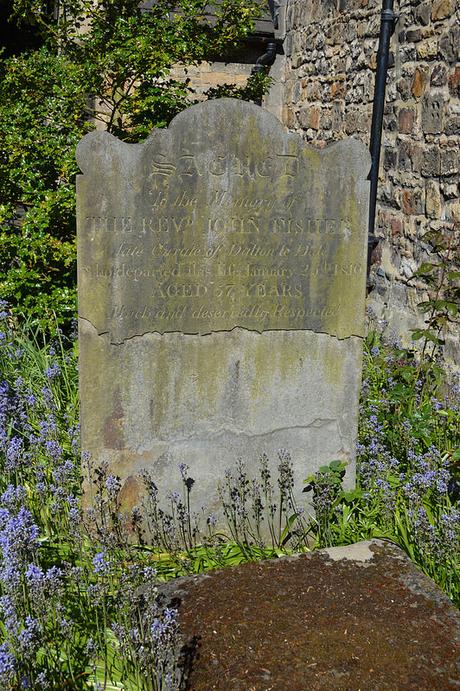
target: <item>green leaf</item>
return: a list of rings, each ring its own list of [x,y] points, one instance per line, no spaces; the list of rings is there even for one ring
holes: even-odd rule
[[[438,268],[437,264],[430,262],[425,262],[421,264],[421,265],[415,272],[412,276],[423,276],[431,274],[436,268]]]

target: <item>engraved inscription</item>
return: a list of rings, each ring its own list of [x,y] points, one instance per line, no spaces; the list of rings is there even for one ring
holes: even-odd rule
[[[338,333],[362,331],[362,317],[357,318],[350,307],[364,296],[366,261],[365,229],[356,196],[353,165],[329,164],[325,153],[308,149],[300,138],[277,131],[272,137],[263,136],[257,125],[244,122],[237,137],[230,140],[197,127],[181,138],[157,132],[151,142],[131,150],[129,167],[123,168],[121,148],[119,167],[109,168],[105,158],[100,160],[101,168],[83,176],[84,203],[79,210],[79,275],[82,315],[89,304],[89,317],[100,331],[108,331],[116,341],[137,333],[178,331],[193,334],[241,327],[262,332],[269,329],[308,329]],[[90,295],[101,295],[100,303],[86,298]]]
[[[165,324],[184,320],[199,332],[203,322],[238,321],[243,318],[251,320],[256,328],[271,320],[284,320],[333,317],[340,311],[340,304],[331,307],[312,304],[309,295],[310,282],[313,277],[362,276],[365,269],[363,263],[350,261],[330,261],[327,241],[331,236],[339,238],[346,245],[351,236],[349,219],[301,218],[274,216],[263,226],[257,209],[249,208],[250,215],[202,217],[201,224],[195,222],[192,211],[196,205],[196,199],[180,192],[175,198],[174,208],[181,207],[187,211],[184,215],[86,217],[86,233],[95,237],[103,233],[112,237],[111,252],[105,259],[84,265],[82,271],[95,285],[105,283],[110,288],[115,281],[119,292],[129,294],[131,284],[141,284],[144,299],[151,301],[140,308],[117,302],[112,307],[109,319],[118,323],[128,320]],[[246,209],[242,199],[236,199],[236,207]],[[163,174],[171,174],[170,169],[163,166]],[[172,299],[176,307],[167,306]],[[211,236],[215,242],[207,242]]]

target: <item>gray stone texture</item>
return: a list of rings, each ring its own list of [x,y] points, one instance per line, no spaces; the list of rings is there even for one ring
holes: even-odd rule
[[[363,332],[369,154],[358,140],[343,141],[321,152],[307,146],[298,135],[287,134],[275,117],[257,106],[229,99],[196,105],[176,117],[168,130],[157,130],[141,145],[126,145],[106,133],[91,133],[78,145],[77,158],[83,174],[78,180],[78,256],[82,448],[97,462],[106,461],[125,483],[123,494],[126,509],[138,502],[142,487],[137,475],[144,469],[151,470],[164,496],[179,485],[178,464],[187,463],[194,480],[195,507],[217,508],[216,483],[240,457],[255,465],[263,452],[276,464],[279,448],[291,452],[299,497],[305,476],[336,457],[349,462],[347,482],[352,484]]]
[[[410,257],[416,267],[427,260],[426,248],[420,240],[425,233],[440,226],[452,229],[456,219],[445,190],[454,188],[458,199],[460,131],[459,127],[460,99],[459,87],[460,79],[459,49],[460,43],[459,4],[453,0],[423,1],[403,0],[395,5],[399,20],[389,48],[391,52],[383,130],[376,226],[377,234],[394,259],[392,277],[383,292],[378,284],[377,264],[371,269],[369,302],[390,334],[396,332],[406,346],[413,345],[409,329],[415,324],[422,328],[424,318],[415,308],[426,296],[426,287],[420,281],[416,289],[399,270],[403,259]],[[320,148],[347,135],[355,136],[369,144],[381,3],[376,0],[342,0],[333,4],[324,0],[314,3],[303,0],[290,0],[286,14],[286,42],[291,50],[286,53],[284,122],[290,129],[302,132],[305,139]],[[457,327],[446,334],[448,352],[455,353],[454,362],[460,365]],[[406,293],[406,306],[401,311],[401,304],[393,299],[401,293],[400,288]],[[433,184],[437,184],[440,194],[433,202]],[[330,118],[331,107],[341,114],[341,118]],[[414,203],[401,193],[410,189]],[[401,232],[394,233],[395,227],[401,227]],[[301,85],[300,94],[294,85]]]

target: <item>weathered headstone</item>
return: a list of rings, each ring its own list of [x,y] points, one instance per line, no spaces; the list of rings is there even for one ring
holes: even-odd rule
[[[299,135],[286,133],[278,121],[260,107],[227,98],[195,105],[174,118],[168,130],[155,130],[143,144],[125,144],[105,132],[89,133],[78,146],[77,159],[84,176],[78,177],[78,253],[81,417],[82,445],[97,461],[108,460],[113,473],[122,476],[126,503],[136,503],[140,484],[135,478],[143,468],[151,469],[164,493],[178,485],[177,464],[186,462],[196,483],[192,492],[197,506],[217,507],[216,483],[240,456],[254,465],[263,451],[275,461],[278,448],[291,452],[298,492],[307,474],[336,458],[348,461],[347,482],[353,482],[364,316],[369,155],[363,144],[351,139],[319,151],[306,145]]]

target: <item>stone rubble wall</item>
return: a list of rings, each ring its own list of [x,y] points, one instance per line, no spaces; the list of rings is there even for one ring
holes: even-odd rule
[[[225,63],[223,62],[209,62],[205,61],[195,65],[175,65],[171,71],[171,77],[176,80],[183,82],[189,81],[192,91],[189,98],[194,102],[200,100],[206,100],[206,95],[209,89],[215,88],[224,84],[239,87],[244,87],[250,75],[253,65],[236,62]]]
[[[455,0],[402,0],[394,3],[399,20],[390,44],[391,56],[387,87],[377,209],[376,233],[381,239],[373,258],[369,304],[379,320],[407,344],[410,340],[410,329],[424,324],[417,311],[417,303],[427,298],[422,286],[407,286],[407,280],[426,256],[426,246],[420,238],[430,229],[453,228],[460,219],[459,182],[460,106],[460,17],[459,2]],[[380,22],[381,0],[288,0],[284,7],[284,41],[285,63],[283,91],[283,121],[290,130],[302,132],[306,140],[319,147],[353,134],[369,145],[377,50]],[[446,341],[445,356],[460,365],[460,342],[458,327]]]

